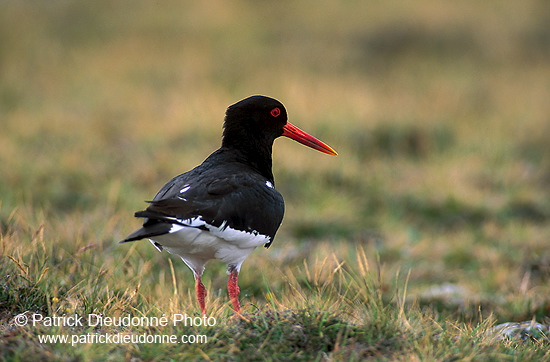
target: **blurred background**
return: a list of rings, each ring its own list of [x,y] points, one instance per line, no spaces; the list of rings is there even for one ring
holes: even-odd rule
[[[70,1],[66,0],[32,1],[3,0],[0,4],[0,226],[5,235],[44,224],[45,239],[59,258],[92,244],[104,257],[95,263],[115,263],[120,240],[140,224],[131,216],[170,178],[197,165],[219,146],[225,107],[249,95],[262,94],[279,99],[287,106],[291,122],[329,144],[341,154],[330,158],[283,138],[274,146],[274,170],[277,187],[285,197],[287,209],[282,227],[270,251],[257,250],[245,264],[241,288],[254,295],[253,270],[263,270],[261,262],[269,257],[277,265],[297,265],[333,254],[346,259],[360,246],[385,269],[388,285],[409,272],[409,294],[428,301],[440,292],[450,291],[461,298],[488,304],[504,318],[520,319],[548,315],[550,263],[550,2],[543,0],[507,1],[283,1]],[[153,262],[163,263],[164,257],[149,249]],[[223,287],[225,276],[212,283]]]

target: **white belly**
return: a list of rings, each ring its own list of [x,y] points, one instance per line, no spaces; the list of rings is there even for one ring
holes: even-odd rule
[[[215,259],[219,260],[240,270],[241,264],[255,248],[269,242],[269,237],[256,233],[250,233],[229,228],[230,227],[214,227],[207,224],[201,224],[210,229],[208,231],[195,227],[189,227],[177,224],[174,224],[169,233],[153,237],[151,240],[159,244],[169,252],[180,257],[195,273],[202,274],[205,265],[208,260]],[[191,221],[193,225],[204,221],[195,219]]]

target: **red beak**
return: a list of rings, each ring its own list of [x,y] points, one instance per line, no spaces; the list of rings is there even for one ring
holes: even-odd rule
[[[290,138],[309,147],[324,153],[331,155],[338,156],[337,152],[332,149],[332,148],[321,141],[298,128],[290,123],[287,123],[283,128],[283,133],[282,135]]]

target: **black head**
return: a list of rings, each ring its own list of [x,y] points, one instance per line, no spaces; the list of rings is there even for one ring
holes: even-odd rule
[[[275,99],[259,95],[255,95],[242,100],[228,107],[225,119],[222,146],[235,149],[250,154],[263,154],[267,152],[270,156],[273,143],[278,136],[286,136],[318,151],[332,155],[338,155],[332,148],[288,122],[287,112],[283,104]]]
[[[245,157],[248,163],[257,169],[269,179],[273,179],[271,171],[271,158],[273,142],[277,137],[286,136],[316,150],[332,155],[338,155],[332,148],[288,122],[288,118],[286,110],[282,103],[272,98],[256,95],[240,101],[228,107],[225,118],[222,144],[222,148],[231,149],[235,152]]]
[[[259,95],[255,95],[242,100],[228,107],[224,123],[223,146],[243,148],[249,145],[254,147],[271,148],[274,140],[283,134],[283,129],[286,124],[288,119],[286,110],[283,104],[275,99]]]

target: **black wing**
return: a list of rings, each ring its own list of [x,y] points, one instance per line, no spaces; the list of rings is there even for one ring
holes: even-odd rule
[[[262,176],[240,163],[235,163],[231,165],[225,164],[222,169],[198,167],[173,179],[164,186],[157,194],[146,210],[137,212],[135,217],[142,217],[146,219],[142,228],[128,236],[123,242],[138,240],[168,233],[173,224],[185,224],[185,220],[192,219],[200,216],[205,223],[218,227],[224,225],[240,231],[259,233],[269,237],[270,241],[266,246],[270,245],[282,220],[284,212],[284,202],[280,193],[273,188],[272,184]]]

